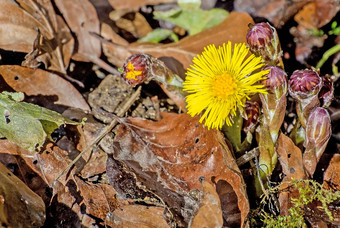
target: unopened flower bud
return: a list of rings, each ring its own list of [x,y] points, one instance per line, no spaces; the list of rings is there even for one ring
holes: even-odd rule
[[[167,95],[175,102],[178,107],[185,111],[186,110],[185,95],[187,95],[183,91],[183,80],[179,76],[175,74],[160,60],[150,55],[146,54],[136,54],[127,58],[123,66],[123,71],[124,71],[121,75],[127,83],[133,87],[144,82],[148,82],[151,80],[155,80],[160,86]]]
[[[266,125],[269,129],[273,142],[275,143],[277,139],[279,130],[280,130],[282,123],[284,119],[287,102],[287,97],[286,99],[288,85],[287,78],[287,74],[280,68],[276,66],[269,66],[264,69],[269,71],[266,79],[261,82],[266,86],[268,93],[266,94],[260,94],[260,98],[262,103],[263,111],[263,125]]]
[[[326,109],[321,107],[317,107],[311,112],[307,121],[306,128],[305,151],[303,157],[303,162],[306,169],[311,176],[312,176],[316,168],[316,166],[320,158],[324,151],[331,136],[331,120],[329,115]]]
[[[270,70],[268,74],[267,73],[267,78],[261,82],[266,86],[268,92],[272,93],[276,93],[279,98],[282,94],[286,94],[287,92],[288,85],[287,79],[288,81],[286,72],[279,67],[275,66],[268,66],[263,69],[265,70]]]
[[[243,123],[243,130],[246,134],[249,132],[254,132],[254,131],[259,119],[260,110],[260,106],[257,101],[251,102],[253,101],[247,101],[245,104],[244,110],[246,114],[247,118]]]
[[[125,63],[124,63],[123,67],[124,73],[123,71],[122,76],[127,83],[133,87],[144,82],[148,80],[150,80],[150,78],[149,74],[151,61],[153,57],[149,55],[145,54],[135,54],[126,59]]]
[[[289,89],[290,95],[296,99],[305,99],[316,94],[318,94],[322,86],[322,80],[321,78],[316,71],[308,69],[304,69],[306,70],[298,70],[294,71],[289,81]]]
[[[325,75],[323,78],[322,76],[323,86],[320,91],[318,96],[321,103],[322,107],[327,108],[329,107],[334,97],[334,90],[333,81],[329,75]]]
[[[318,94],[321,89],[323,85],[323,81],[316,71],[308,69],[303,70],[298,70],[294,71],[289,81],[289,93],[297,102],[296,110],[300,121],[303,128],[305,128],[307,119],[310,113],[314,108],[319,106],[320,103],[318,98]]]
[[[273,27],[267,23],[258,23],[252,26],[251,26],[248,32],[246,37],[248,45],[250,49],[255,55],[260,56],[266,61],[268,65],[278,65],[283,68],[282,57],[282,52],[280,44],[277,33],[274,27]]]

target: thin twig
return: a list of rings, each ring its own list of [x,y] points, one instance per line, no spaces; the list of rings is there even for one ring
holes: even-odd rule
[[[104,128],[103,129],[102,131],[91,144],[86,147],[73,161],[61,172],[53,182],[54,184],[63,174],[64,176],[65,172],[71,168],[85,153],[92,149],[93,146],[100,142],[100,140],[114,128],[117,123],[117,119],[113,119],[109,125]],[[122,117],[136,100],[137,100],[140,94],[141,90],[141,85],[123,106],[119,111],[117,114],[117,116]]]
[[[257,147],[247,152],[236,160],[237,165],[240,166],[246,163],[256,157],[260,154],[259,148]]]

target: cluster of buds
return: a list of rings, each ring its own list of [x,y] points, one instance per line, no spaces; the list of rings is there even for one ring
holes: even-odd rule
[[[301,126],[305,130],[304,139],[304,144],[305,150],[303,156],[303,163],[306,170],[310,176],[313,176],[317,164],[326,147],[331,134],[331,119],[326,109],[330,104],[334,95],[334,89],[332,80],[327,76],[321,78],[316,71],[308,69],[300,70],[294,71],[289,81],[289,94],[297,101],[296,109]],[[320,107],[320,100],[323,107]]]
[[[274,27],[267,23],[258,23],[254,25],[251,25],[246,37],[248,45],[251,51],[257,56],[261,56],[268,65],[275,65],[280,66],[283,70],[282,53],[281,46],[279,40],[278,35]]]
[[[123,72],[121,75],[124,80],[130,85],[134,87],[137,85],[144,83],[148,83],[149,81],[154,80],[158,83],[163,90],[176,104],[179,107],[183,110],[185,110],[185,92],[182,91],[183,85],[182,86],[183,80],[179,76],[174,73],[160,60],[150,55],[146,54],[135,54],[126,59],[123,65]]]
[[[308,69],[303,70],[298,70],[294,71],[290,78],[289,83],[289,94],[297,101],[296,108],[297,114],[300,122],[303,128],[307,127],[306,126],[306,122],[308,118],[311,111],[320,105],[319,97],[318,95],[320,91],[323,86],[323,81],[316,71]]]

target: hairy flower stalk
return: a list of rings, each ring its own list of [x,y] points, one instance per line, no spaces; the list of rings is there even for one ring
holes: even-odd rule
[[[306,128],[306,138],[304,146],[305,146],[305,151],[303,155],[303,163],[305,168],[311,177],[312,177],[316,168],[318,162],[326,147],[329,140],[331,136],[331,120],[329,115],[326,109],[321,107],[317,107],[311,112],[307,121]]]
[[[270,70],[267,75],[267,79],[261,82],[266,86],[268,93],[259,95],[262,103],[263,114],[261,119],[259,128],[257,129],[258,133],[258,142],[260,153],[259,166],[262,172],[261,177],[265,182],[265,175],[270,176],[276,165],[277,161],[277,155],[275,149],[275,144],[277,140],[279,131],[284,119],[287,102],[287,97],[288,83],[287,74],[280,68],[276,66],[269,66],[264,69],[266,70]]]
[[[323,81],[316,71],[308,69],[303,70],[298,70],[294,71],[290,78],[289,83],[289,93],[296,101],[296,109],[299,120],[303,128],[307,127],[306,126],[306,122],[311,111],[320,105],[320,103],[318,95],[320,91],[323,86]]]
[[[248,45],[250,48],[251,52],[258,56],[262,56],[267,65],[276,65],[284,69],[282,58],[282,52],[281,47],[276,29],[267,23],[258,23],[251,26],[248,32],[246,37]]]
[[[136,54],[127,58],[123,66],[123,72],[121,75],[128,84],[134,87],[142,83],[147,83],[151,80],[155,80],[159,84],[163,90],[176,104],[176,105],[185,110],[185,103],[184,98],[186,94],[183,90],[183,80],[177,75],[172,72],[163,62],[156,58],[150,55],[146,54]]]
[[[217,48],[213,44],[206,47],[204,52],[193,59],[193,63],[188,70],[186,79],[184,83],[184,91],[187,91],[189,95],[186,97],[188,112],[192,116],[202,114],[200,121],[204,123],[209,129],[212,128],[221,129],[223,125],[231,126],[233,123],[233,117],[236,116],[237,112],[244,113],[244,103],[249,100],[251,95],[258,93],[266,93],[265,87],[257,82],[263,80],[268,72],[260,70],[264,64],[261,58],[254,55],[247,57],[249,50],[244,43],[235,44],[232,48],[231,41]]]

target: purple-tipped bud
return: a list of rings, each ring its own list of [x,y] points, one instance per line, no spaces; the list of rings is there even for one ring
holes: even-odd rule
[[[315,170],[317,164],[326,147],[329,140],[331,136],[331,120],[329,115],[326,109],[321,107],[316,107],[310,114],[307,121],[306,128],[306,134],[305,147],[306,149],[304,153],[303,159],[304,165],[310,175],[312,176]]]
[[[323,78],[322,76],[323,86],[320,91],[318,96],[321,102],[322,107],[327,108],[329,107],[334,97],[334,90],[333,81],[329,75],[325,75]]]
[[[308,69],[304,69],[306,70],[298,70],[294,71],[290,78],[289,83],[289,92],[291,96],[297,99],[304,99],[316,94],[320,93],[319,92],[322,87],[323,83],[321,78],[316,71]]]
[[[128,84],[134,87],[135,86],[144,82],[150,80],[149,75],[149,71],[151,62],[152,62],[151,58],[153,58],[152,56],[145,54],[135,54],[126,59],[126,60],[123,66],[123,71],[124,71],[121,75]]]
[[[277,33],[274,27],[273,27],[267,23],[258,23],[252,26],[251,26],[248,32],[246,37],[248,45],[252,53],[253,53],[257,56],[262,56],[262,57],[268,65],[280,65],[283,69],[282,57],[282,53],[280,44]]]
[[[268,23],[258,23],[252,26],[251,26],[248,32],[246,37],[248,45],[253,49],[256,50],[263,49],[267,46],[266,45],[270,44],[272,39],[274,38],[273,31],[271,27]]]
[[[320,102],[319,101],[318,94],[321,89],[323,85],[323,81],[316,71],[308,69],[303,70],[298,70],[294,71],[289,81],[289,94],[297,101],[297,105],[296,110],[301,124],[304,129],[306,126],[306,122],[312,110],[319,106]]]
[[[247,134],[248,132],[252,132],[254,131],[259,119],[260,110],[260,106],[257,101],[251,102],[253,101],[248,101],[245,103],[245,107],[244,110],[246,114],[247,118],[243,123],[243,131]]]
[[[262,84],[266,86],[267,90],[272,93],[275,93],[278,89],[283,90],[284,93],[288,92],[287,91],[287,75],[285,71],[284,71],[280,68],[276,66],[268,66],[263,69],[265,70],[270,70],[268,74],[266,79],[262,81]]]

